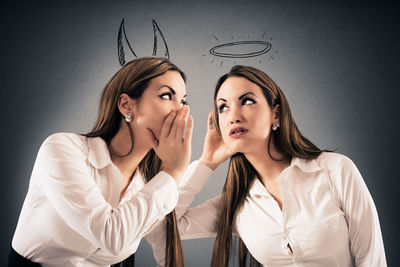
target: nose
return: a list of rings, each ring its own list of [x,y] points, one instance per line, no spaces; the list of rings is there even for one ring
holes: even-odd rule
[[[179,111],[182,106],[181,107],[181,103],[177,102],[174,102],[174,103],[172,107],[171,111]]]
[[[240,123],[242,120],[242,115],[239,107],[232,106],[230,114],[231,115],[230,119],[230,123],[232,124],[236,123]]]

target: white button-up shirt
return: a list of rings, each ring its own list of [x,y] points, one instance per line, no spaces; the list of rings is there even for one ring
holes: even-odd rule
[[[147,185],[138,170],[130,183],[121,201],[119,201],[122,185],[122,176],[117,166],[112,163],[106,143],[100,137],[88,138],[75,134],[58,133],[48,137],[41,146],[33,169],[28,192],[23,206],[12,242],[12,246],[19,254],[36,262],[42,263],[43,267],[56,266],[108,266],[123,260],[135,252],[141,239],[155,227],[176,206],[178,195],[176,184],[173,178],[161,170]],[[155,243],[165,244],[165,237],[162,241],[158,237],[148,240],[153,247],[158,247]]]
[[[376,208],[367,187],[353,162],[348,158],[340,154],[323,152],[316,160],[305,160],[294,157],[289,167],[281,173],[279,179],[282,201],[282,210],[259,179],[255,179],[233,225],[234,233],[242,239],[253,257],[265,266],[345,267],[349,266],[380,267],[386,266],[385,252]],[[218,220],[219,196],[191,209],[187,209],[194,197],[201,189],[211,175],[213,171],[199,162],[195,162],[190,165],[181,184],[178,203],[176,210],[179,221],[179,230],[182,239],[188,239],[215,236],[217,232],[216,224]],[[165,257],[159,247],[155,254],[160,266],[164,264]],[[158,227],[151,234],[156,234],[160,237],[166,228]]]

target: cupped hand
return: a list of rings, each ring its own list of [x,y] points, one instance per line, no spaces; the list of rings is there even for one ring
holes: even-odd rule
[[[224,142],[222,138],[217,131],[213,126],[212,112],[210,112],[208,118],[208,127],[202,155],[199,161],[214,170],[222,163],[230,157],[233,153],[229,148]]]
[[[178,111],[173,111],[168,115],[164,121],[159,140],[155,138],[152,132],[148,128],[149,135],[152,141],[152,146],[156,154],[162,161],[162,169],[173,177],[178,185],[189,163],[191,154],[191,141],[193,129],[193,118],[189,114],[189,106],[184,106]],[[186,135],[185,131],[186,121],[187,123]]]

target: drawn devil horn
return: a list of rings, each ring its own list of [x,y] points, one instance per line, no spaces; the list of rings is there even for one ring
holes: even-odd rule
[[[152,21],[153,25],[154,39],[153,56],[157,56],[166,57],[168,60],[169,58],[169,53],[167,44],[163,34],[157,24],[155,20],[153,19]],[[161,37],[161,43],[160,48],[158,45],[158,37]],[[160,51],[163,51],[163,54],[160,53]]]
[[[118,35],[118,56],[120,65],[123,66],[125,63],[125,55],[123,41],[125,41],[133,55],[137,58],[137,56],[133,50],[126,35],[124,24],[124,18],[123,18],[120,25]]]
[[[169,59],[169,53],[167,44],[164,36],[157,24],[155,20],[153,19],[152,21],[153,23],[154,43],[152,56],[158,56],[165,57]],[[135,58],[137,58],[136,54],[133,50],[126,35],[124,23],[124,18],[123,18],[120,25],[118,35],[118,55],[119,63],[122,67],[126,62],[125,59],[124,42],[128,46],[130,51],[131,51]],[[161,41],[160,40],[161,45],[159,45],[159,38]]]

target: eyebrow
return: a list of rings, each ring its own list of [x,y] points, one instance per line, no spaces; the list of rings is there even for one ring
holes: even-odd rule
[[[171,87],[167,85],[163,84],[165,85],[161,85],[157,90],[157,91],[164,87],[166,87],[171,90],[172,94],[175,95],[176,95],[176,94],[175,90]],[[187,95],[186,93],[183,97],[183,98],[187,97]]]
[[[256,96],[254,97],[258,97],[252,92],[247,92],[245,93],[240,96],[239,97],[238,99],[240,100],[246,96],[246,95],[250,94]],[[227,102],[227,100],[223,98],[220,98],[216,101],[222,101]]]

